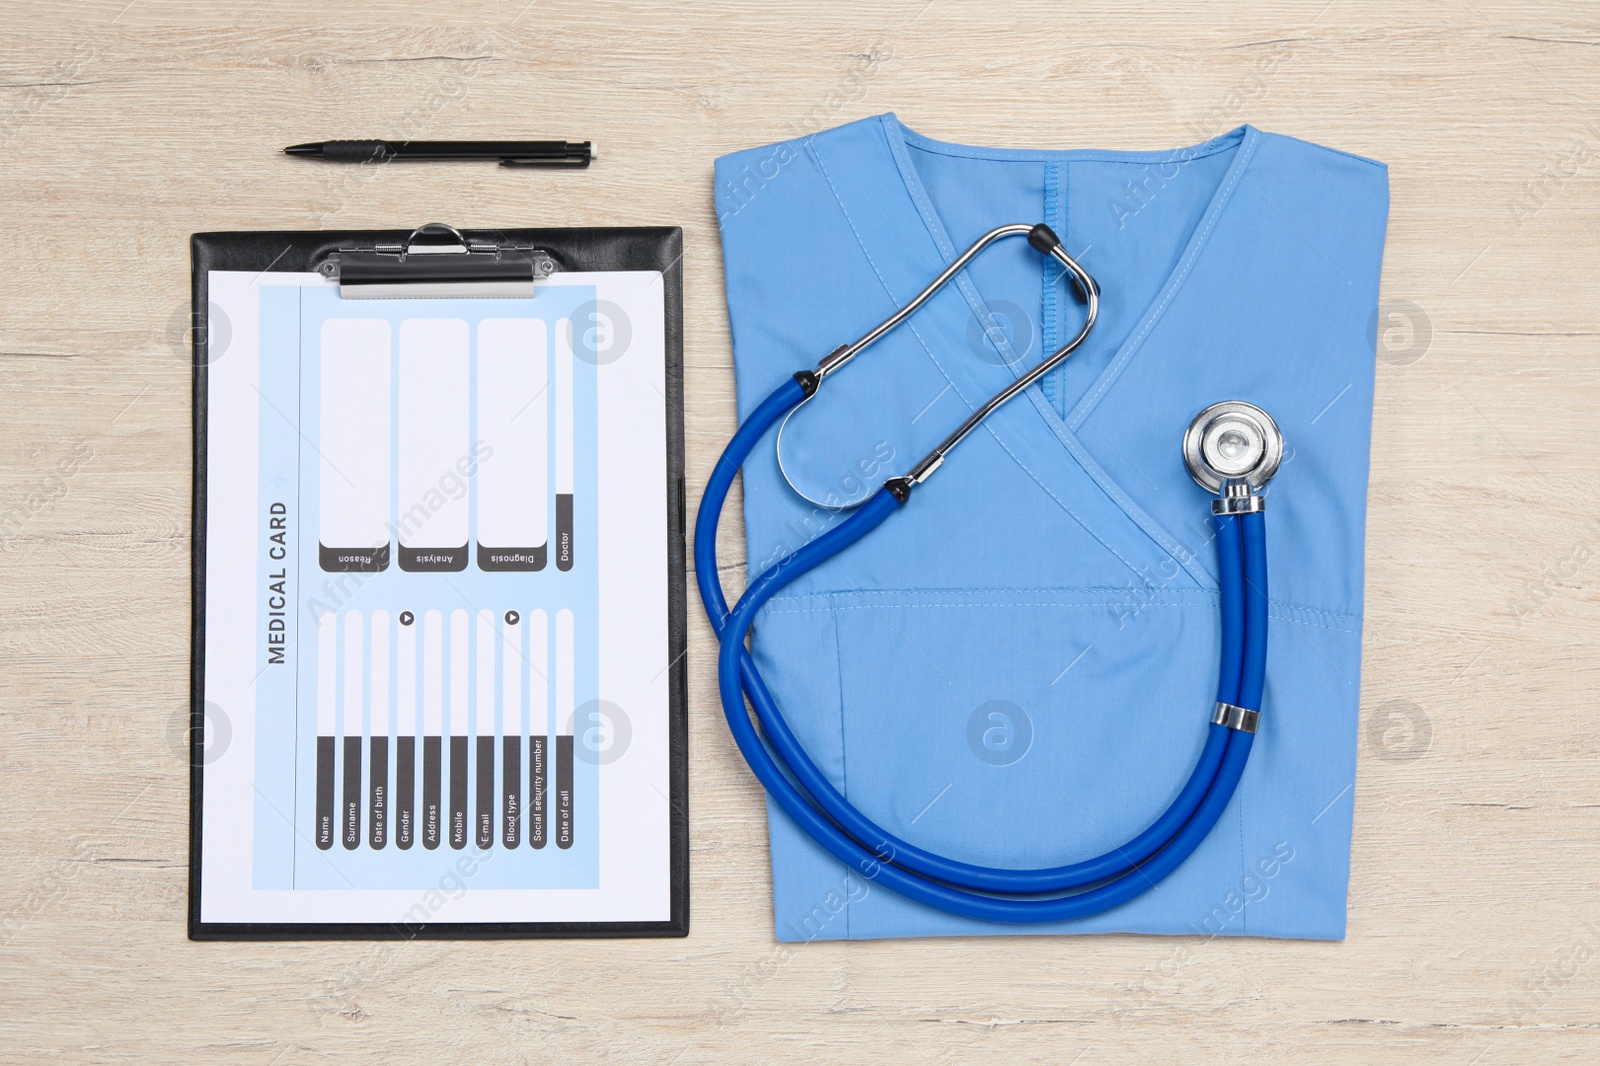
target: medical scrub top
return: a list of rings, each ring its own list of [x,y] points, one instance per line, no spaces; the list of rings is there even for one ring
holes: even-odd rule
[[[1210,496],[1187,476],[1179,443],[1193,415],[1218,400],[1246,400],[1268,410],[1286,436],[1285,460],[1267,492],[1271,638],[1260,729],[1240,788],[1214,832],[1174,874],[1137,899],[1090,919],[1034,926],[1002,926],[949,915],[909,901],[833,859],[769,804],[776,935],[785,940],[1110,931],[1341,939],[1345,930],[1357,738],[1365,519],[1379,278],[1388,202],[1386,167],[1374,161],[1246,126],[1195,147],[1153,152],[977,148],[918,136],[891,114],[718,159],[715,177],[741,419],[784,379],[858,337],[910,300],[971,242],[999,224],[1047,222],[1103,289],[1098,325],[1066,362],[990,418],[872,535],[783,590],[757,617],[752,652],[796,734],[836,787],[888,832],[958,860],[1004,867],[1057,866],[1097,855],[1139,833],[1172,802],[1199,756],[1212,710],[1221,643]],[[1018,237],[993,244],[913,317],[828,380],[784,430],[783,462],[805,495],[834,506],[859,500],[913,465],[977,406],[1078,332],[1084,312],[1060,270]],[[748,566],[755,574],[839,520],[789,489],[771,448],[759,448],[743,470]]]

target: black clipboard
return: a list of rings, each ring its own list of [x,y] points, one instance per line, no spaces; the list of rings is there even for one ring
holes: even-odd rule
[[[191,628],[191,741],[189,939],[196,940],[392,939],[471,939],[686,936],[689,928],[689,874],[685,548],[686,538],[683,407],[682,229],[671,227],[464,230],[433,224],[408,231],[264,231],[195,233],[191,238],[194,439]],[[316,272],[339,282],[344,296],[517,296],[554,271],[660,271],[664,289],[667,504],[669,741],[670,919],[656,922],[332,923],[238,924],[201,921],[201,873],[205,708],[209,277],[211,271]]]

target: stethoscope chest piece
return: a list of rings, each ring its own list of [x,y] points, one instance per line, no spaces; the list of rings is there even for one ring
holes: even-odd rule
[[[1284,447],[1282,434],[1274,420],[1260,408],[1242,401],[1224,401],[1205,408],[1190,423],[1183,438],[1183,457],[1190,475],[1201,487],[1220,495],[1231,485],[1248,488],[1251,492],[1259,491],[1275,474],[1282,460]]]

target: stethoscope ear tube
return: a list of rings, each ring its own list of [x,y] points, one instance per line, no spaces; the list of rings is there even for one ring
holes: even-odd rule
[[[1085,308],[1082,324],[1073,337],[972,410],[965,419],[907,472],[903,480],[908,486],[924,482],[942,465],[949,453],[991,415],[1059,365],[1085,342],[1097,323],[1101,291],[1091,275],[1066,250],[1049,225],[1005,224],[984,233],[907,303],[855,341],[839,346],[822,359],[814,370],[803,370],[795,375],[805,394],[782,416],[774,448],[780,474],[794,492],[813,506],[832,511],[853,509],[855,502],[813,498],[796,483],[784,461],[783,438],[789,420],[818,390],[821,383],[906,320],[955,277],[981,251],[999,239],[1022,235],[1034,249],[1056,261],[1070,280],[1072,289]]]
[[[709,619],[720,640],[718,683],[725,716],[740,751],[779,807],[834,857],[907,897],[959,915],[1007,923],[1056,921],[1084,917],[1115,907],[1147,891],[1186,859],[1219,821],[1243,773],[1253,741],[1252,733],[1213,723],[1193,774],[1169,809],[1134,840],[1092,860],[1043,870],[1010,870],[965,864],[925,851],[884,831],[849,803],[823,775],[793,735],[744,644],[759,609],[783,587],[850,546],[897,513],[910,495],[909,484],[881,489],[850,517],[755,577],[731,613],[721,588],[715,545],[720,514],[739,468],[761,437],[808,393],[802,382],[791,379],[772,393],[740,427],[713,471],[699,510],[695,538],[696,578]],[[1216,516],[1223,637],[1218,702],[1258,713],[1264,679],[1267,613],[1264,516],[1258,512]],[[747,697],[767,737],[764,744],[744,706]],[[1072,895],[1047,895],[1081,889]]]

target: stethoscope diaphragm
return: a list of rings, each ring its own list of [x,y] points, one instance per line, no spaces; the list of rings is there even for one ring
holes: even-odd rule
[[[1283,436],[1274,420],[1261,408],[1243,401],[1224,401],[1206,407],[1189,424],[1183,439],[1183,457],[1191,477],[1202,487],[1213,493],[1222,494],[1229,483],[1246,486],[1253,492],[1261,490],[1279,469],[1284,451]]]

